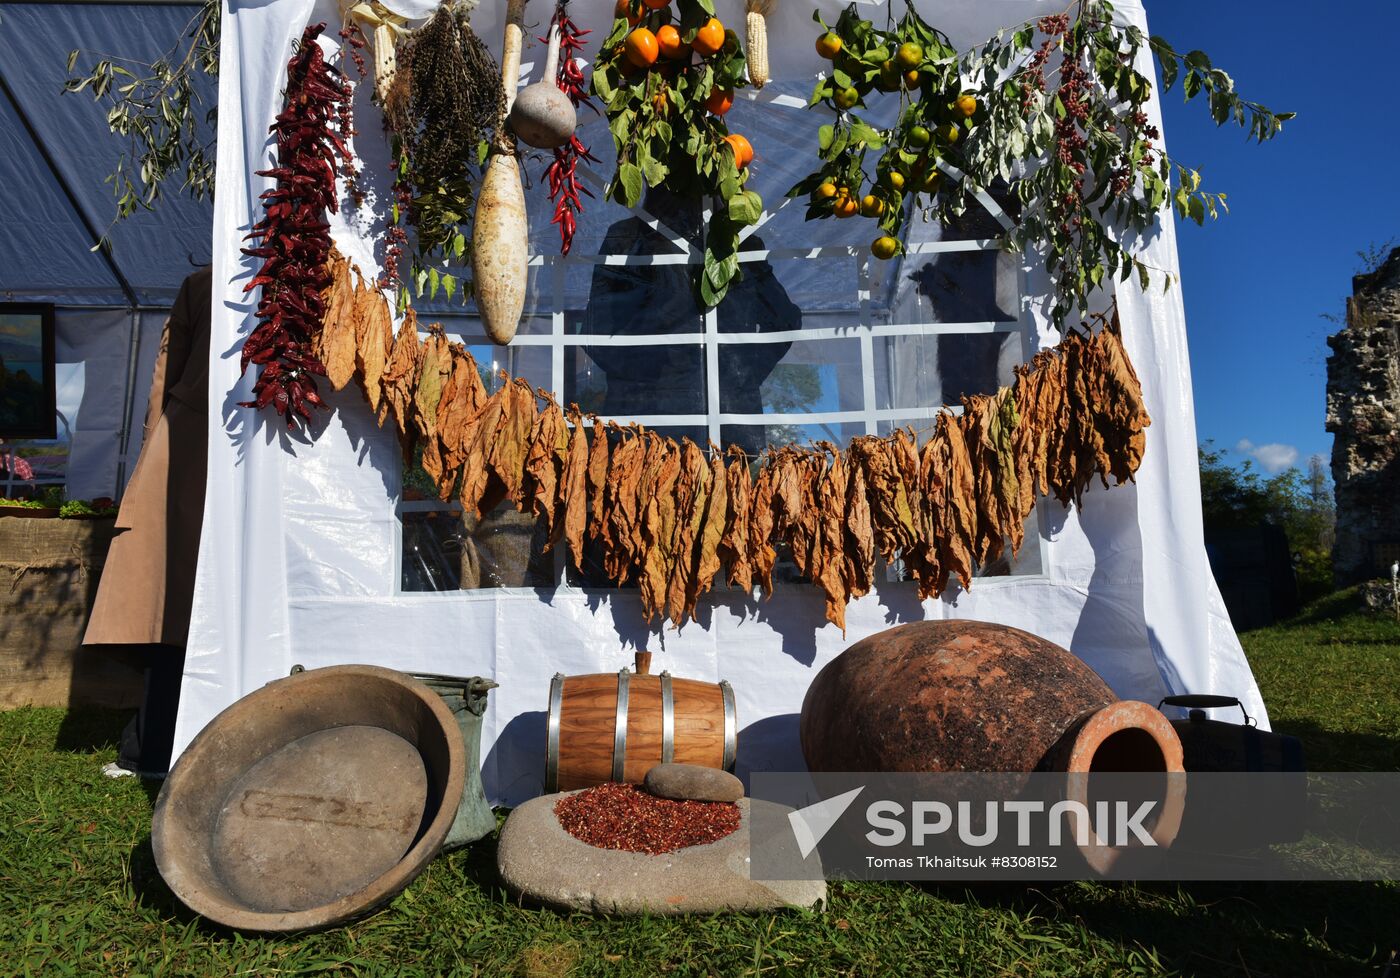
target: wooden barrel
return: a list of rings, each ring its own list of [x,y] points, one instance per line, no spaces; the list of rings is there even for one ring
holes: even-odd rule
[[[636,655],[636,673],[626,668],[615,674],[595,674],[567,677],[556,673],[551,684],[548,717],[545,792],[574,790],[612,781],[640,783],[651,766],[664,762],[688,763],[731,770],[737,753],[737,719],[733,692],[728,682],[711,683],[649,674],[650,652]]]

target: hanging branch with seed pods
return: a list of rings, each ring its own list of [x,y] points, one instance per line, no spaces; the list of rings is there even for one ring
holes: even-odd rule
[[[576,170],[580,160],[598,162],[575,131],[566,144],[554,150],[554,159],[544,173],[555,208],[552,222],[559,227],[562,255],[568,255],[577,226],[577,215],[584,213],[580,193],[593,197],[590,190],[578,184]],[[575,108],[585,104],[597,114],[598,109],[589,96],[584,76],[575,55],[584,47],[583,37],[591,30],[580,30],[568,14],[567,0],[558,0],[551,24],[559,35],[560,56],[555,80],[560,90],[566,94]]]

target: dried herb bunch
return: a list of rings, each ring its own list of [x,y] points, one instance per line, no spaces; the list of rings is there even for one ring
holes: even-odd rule
[[[410,313],[395,336],[384,296],[358,282],[345,260],[336,258],[321,351],[336,390],[357,377],[382,423],[392,420],[407,459],[421,448],[422,465],[444,499],[456,497],[466,513],[483,516],[507,500],[537,517],[551,547],[563,540],[574,567],[599,571],[616,584],[635,584],[648,620],[669,619],[677,628],[694,616],[699,598],[721,579],[747,592],[756,584],[770,594],[779,545],[785,546],[801,573],[826,595],[826,618],[844,629],[846,603],[872,590],[879,564],[899,561],[924,598],[941,595],[956,578],[969,587],[976,570],[1019,548],[1025,520],[1040,496],[1078,505],[1093,480],[1106,486],[1132,480],[1142,461],[1148,417],[1139,383],[1122,343],[1116,315],[1103,315],[1017,369],[1015,383],[993,394],[967,397],[960,416],[942,413],[926,441],[907,430],[855,439],[844,450],[832,444],[769,450],[755,464],[735,447],[724,454],[640,428],[585,420],[575,406],[564,411],[551,394],[502,373],[498,390],[488,394],[473,356],[434,326],[422,340]]]
[[[327,374],[316,350],[325,310],[322,292],[334,282],[326,264],[332,252],[327,213],[337,211],[336,168],[351,155],[344,137],[335,130],[342,122],[340,107],[348,95],[341,73],[326,61],[317,40],[326,24],[308,25],[288,65],[284,107],[271,128],[276,138],[276,166],[257,175],[275,178],[275,186],[261,195],[266,213],[247,237],[260,239],[257,246],[243,249],[244,254],[262,260],[262,265],[243,290],[263,289],[257,312],[258,324],[244,342],[240,361],[245,371],[251,362],[262,368],[253,389],[255,399],[242,406],[271,407],[284,417],[290,429],[311,416],[310,406],[322,406],[314,376]]]
[[[489,135],[505,104],[498,66],[480,38],[471,30],[463,4],[443,4],[423,26],[402,40],[396,51],[398,66],[383,104],[386,126],[393,137],[396,201],[392,216],[395,226],[410,225],[414,231],[415,247],[405,278],[395,266],[389,275],[413,285],[416,293],[435,296],[440,287],[450,296],[457,292],[461,281],[445,269],[462,265],[470,252],[469,228],[479,170],[489,143]]]

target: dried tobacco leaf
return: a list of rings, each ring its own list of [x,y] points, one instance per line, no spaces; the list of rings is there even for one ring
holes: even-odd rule
[[[313,350],[326,368],[327,377],[334,390],[342,390],[355,374],[356,346],[355,293],[350,264],[333,246],[326,266],[332,281],[323,293],[324,310],[321,333],[314,337]]]
[[[493,479],[488,463],[488,457],[502,427],[511,385],[504,385],[485,399],[476,413],[464,428],[469,439],[464,457],[459,496],[464,514],[473,516],[479,520],[496,507],[505,495],[504,487],[498,479]]]
[[[591,440],[587,464],[587,477],[589,506],[590,536],[597,536],[604,521],[604,506],[609,468],[609,433],[615,426],[605,427],[594,414],[591,418]]]
[[[845,633],[845,608],[851,596],[845,541],[845,509],[849,488],[848,470],[840,450],[831,442],[819,442],[816,447],[830,456],[829,462],[824,456],[811,456],[811,460],[820,460],[812,481],[815,523],[811,548],[811,580],[824,592],[826,601],[825,617]]]
[[[683,503],[681,478],[683,470],[682,451],[672,440],[647,431],[646,438],[648,443],[642,474],[638,484],[640,516],[634,532],[636,541],[635,550],[641,555],[639,585],[643,611],[648,620],[666,616],[673,565],[677,556],[674,549],[678,513]]]
[[[564,512],[563,532],[574,566],[581,570],[583,566],[584,539],[588,524],[588,466],[590,454],[582,417],[577,405],[571,403],[567,419],[571,428],[565,466],[560,488],[561,500]],[[595,438],[604,437],[597,429],[595,424]]]
[[[722,570],[723,562],[720,551],[721,544],[729,524],[728,470],[717,446],[711,445],[709,496],[703,517],[695,575],[695,593],[691,600],[692,610],[698,597],[710,590],[713,585],[715,576]]]
[[[1030,511],[1029,504],[1023,511],[1020,478],[1022,464],[1017,455],[1017,431],[1020,422],[1016,410],[1016,400],[1013,388],[1002,388],[990,402],[987,429],[988,448],[996,466],[996,476],[993,483],[998,512],[997,518],[1011,544],[1013,556],[1018,552],[1024,538],[1024,522]]]
[[[569,430],[562,411],[549,392],[539,388],[538,397],[546,402],[545,408],[538,413],[529,436],[529,443],[525,460],[524,499],[536,517],[544,520],[550,546],[555,540],[555,514],[561,507],[561,478],[564,472],[569,446]]]
[[[610,580],[620,585],[631,579],[637,553],[634,549],[634,530],[640,514],[640,498],[638,492],[648,445],[640,426],[634,425],[622,430],[619,442],[612,450],[609,461],[601,538],[603,545],[604,572]]]
[[[982,394],[963,398],[963,415],[957,420],[967,452],[972,476],[974,505],[977,513],[977,531],[973,539],[972,549],[975,565],[984,567],[1001,556],[1005,532],[996,495],[997,463],[989,432],[990,418],[990,398]]]
[[[728,569],[728,583],[750,594],[753,586],[753,567],[750,557],[750,530],[749,525],[751,498],[753,485],[748,457],[739,446],[730,446],[728,453],[730,457],[726,473],[727,516],[725,529],[719,546],[719,558]]]
[[[671,620],[677,628],[694,614],[698,592],[697,569],[699,540],[710,493],[710,471],[704,454],[690,439],[683,439],[681,451],[681,473],[676,482],[674,521],[671,539],[667,605]]]
[[[384,415],[381,409],[383,390],[383,376],[391,356],[394,343],[393,323],[388,301],[378,289],[367,286],[357,270],[354,301],[356,337],[355,365],[358,377],[364,388],[371,410],[382,426]]]
[[[505,397],[500,424],[495,437],[488,447],[486,461],[494,479],[498,480],[504,488],[506,496],[523,512],[529,505],[524,495],[525,465],[537,411],[536,401],[533,390],[527,382],[519,378],[512,380],[502,371],[503,390]]]
[[[771,463],[774,454],[770,451],[766,455],[755,480],[748,513],[748,551],[752,566],[752,572],[767,597],[771,597],[773,590],[772,572],[776,559],[776,551],[771,542],[775,523],[773,471]]]
[[[970,587],[973,572],[976,566],[974,550],[978,527],[978,514],[974,476],[962,428],[956,420],[945,414],[940,416],[936,435],[941,433],[945,440],[947,453],[947,491],[939,554],[940,564],[959,577],[964,588]]]
[[[440,498],[447,499],[451,494],[455,475],[465,464],[476,430],[475,423],[479,423],[479,412],[487,397],[476,362],[462,344],[453,342],[450,346],[452,369],[444,388],[439,404],[437,428],[445,475],[452,474],[453,480],[439,484]]]
[[[845,574],[847,590],[854,596],[864,595],[873,589],[876,553],[869,500],[862,466],[851,463],[848,458],[848,486],[842,514],[844,533],[842,544],[845,558]]]
[[[1145,429],[1152,423],[1145,405],[1140,382],[1122,344],[1121,329],[1115,309],[1112,320],[1096,335],[1094,345],[1102,381],[1099,397],[1095,400],[1106,455],[1100,462],[1102,472],[1113,477],[1117,484],[1133,480],[1142,460],[1145,448]]]
[[[421,349],[418,375],[414,387],[413,409],[414,423],[423,449],[421,463],[424,470],[436,484],[441,484],[445,474],[438,432],[439,406],[444,388],[453,367],[450,345],[440,325],[434,324],[429,327],[429,335]]]
[[[392,416],[398,432],[406,464],[411,461],[414,438],[412,423],[412,404],[422,348],[418,342],[416,317],[410,308],[406,313],[394,343],[393,351],[383,375],[383,396],[379,418],[381,428],[387,417]]]

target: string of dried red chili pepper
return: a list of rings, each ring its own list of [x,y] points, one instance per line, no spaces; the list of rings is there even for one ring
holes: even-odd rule
[[[337,211],[336,164],[352,155],[345,140],[335,131],[346,96],[341,73],[327,62],[317,41],[326,24],[308,25],[288,65],[284,107],[269,130],[276,135],[276,166],[257,174],[274,178],[277,185],[261,194],[266,214],[247,237],[260,239],[258,246],[242,249],[244,254],[264,260],[256,276],[243,289],[263,288],[257,312],[259,322],[243,344],[241,364],[244,371],[251,362],[262,368],[253,388],[254,399],[241,406],[271,408],[284,417],[290,429],[311,416],[310,406],[323,406],[314,377],[327,372],[312,348],[325,316],[322,293],[333,281],[326,265],[332,246],[326,214]]]
[[[584,213],[580,193],[593,197],[592,192],[578,183],[576,171],[579,160],[598,161],[575,133],[565,145],[554,150],[554,161],[549,164],[544,175],[549,187],[550,197],[556,204],[552,223],[558,225],[561,239],[561,254],[568,256],[577,226],[577,215]],[[567,0],[558,0],[551,24],[558,27],[560,38],[560,55],[556,76],[556,84],[568,96],[575,107],[585,105],[598,112],[589,95],[582,70],[575,55],[584,47],[583,37],[591,30],[580,30],[568,15]],[[539,39],[547,43],[548,37]]]

